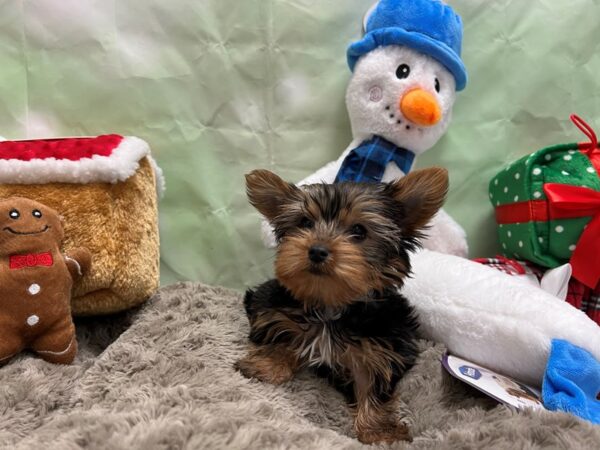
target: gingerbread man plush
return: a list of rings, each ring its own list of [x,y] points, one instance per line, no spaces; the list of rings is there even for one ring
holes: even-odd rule
[[[4,363],[24,349],[31,349],[46,361],[65,364],[73,362],[77,349],[74,324],[72,320],[70,302],[73,282],[89,270],[91,263],[91,255],[87,249],[77,249],[71,252],[71,256],[64,256],[61,252],[63,233],[61,218],[57,212],[37,202],[24,198],[12,197],[0,201],[0,363]]]

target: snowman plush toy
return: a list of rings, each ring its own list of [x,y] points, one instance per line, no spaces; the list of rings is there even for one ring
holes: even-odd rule
[[[462,21],[452,8],[439,0],[380,0],[366,13],[363,38],[348,48],[348,61],[353,74],[348,87],[346,99],[352,127],[353,141],[341,156],[305,179],[299,184],[330,183],[345,181],[372,182],[388,182],[403,176],[410,171],[416,157],[435,145],[448,129],[457,92],[465,88],[467,81],[466,71],[461,59]],[[549,292],[467,259],[467,246],[464,230],[442,210],[433,220],[423,250],[411,255],[413,277],[406,279],[402,290],[418,314],[421,335],[426,339],[443,343],[454,354],[537,387],[551,374],[547,368],[564,362],[572,373],[572,364],[568,359],[556,357],[557,343],[567,342],[587,353],[590,359],[599,361],[597,373],[600,381],[600,328],[583,313]],[[275,245],[272,229],[263,221],[263,236],[268,247]],[[597,386],[587,378],[584,384],[589,398],[595,401]],[[581,373],[590,373],[587,367]]]
[[[347,90],[346,101],[352,128],[353,140],[339,159],[326,165],[299,183],[301,185],[325,182],[329,183],[346,181],[363,182],[390,182],[403,176],[410,171],[417,157],[435,145],[448,129],[457,92],[465,88],[467,81],[467,74],[461,58],[462,24],[460,17],[448,6],[439,1],[425,0],[380,0],[365,15],[363,38],[349,47],[347,57],[353,74]],[[425,248],[465,257],[468,251],[465,231],[446,213],[441,210],[433,220],[427,237],[423,243]],[[275,243],[269,224],[263,221],[263,234],[266,244],[273,247]]]

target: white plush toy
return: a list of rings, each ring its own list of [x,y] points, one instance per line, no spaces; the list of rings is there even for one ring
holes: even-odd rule
[[[453,354],[535,386],[541,386],[553,339],[563,339],[590,352],[600,362],[600,327],[586,315],[566,302],[540,288],[497,270],[465,259],[424,250],[412,255],[413,275],[405,284],[403,293],[417,311],[422,335],[430,340],[444,343]]]
[[[415,158],[434,146],[446,132],[450,123],[457,90],[462,90],[466,84],[466,72],[460,57],[460,49],[462,38],[462,24],[460,18],[448,7],[430,0],[391,1],[382,0],[366,14],[364,29],[369,31],[362,40],[352,45],[348,52],[349,65],[354,71],[347,90],[346,102],[352,126],[353,140],[339,159],[326,165],[299,183],[303,185],[323,182],[348,181],[390,182],[403,176],[412,168]],[[468,249],[465,232],[446,212],[440,211],[432,223],[423,247],[433,250],[466,257]],[[270,248],[276,245],[268,221],[262,223],[264,241]],[[384,45],[395,37],[405,45]]]
[[[447,132],[456,95],[466,84],[466,73],[460,57],[463,24],[452,8],[439,0],[381,0],[366,14],[364,38],[350,46],[347,57],[354,72],[346,93],[354,140],[338,160],[327,165],[299,184],[344,181],[388,182],[402,176],[410,170],[415,157],[431,147]],[[553,340],[562,339],[587,350],[600,361],[600,328],[582,312],[537,286],[458,256],[466,256],[467,248],[464,230],[442,211],[434,220],[424,249],[412,256],[413,276],[406,281],[403,292],[417,311],[423,337],[443,343],[456,355],[533,385],[541,385]],[[559,287],[565,283],[550,278],[565,278],[562,270],[547,279],[547,289],[557,295],[565,295]],[[263,222],[263,236],[270,247],[275,243],[269,225]]]

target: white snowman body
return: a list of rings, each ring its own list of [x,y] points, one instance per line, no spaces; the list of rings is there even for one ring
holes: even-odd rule
[[[444,66],[434,59],[405,46],[394,45],[376,48],[361,58],[356,65],[347,90],[346,101],[354,139],[338,159],[327,164],[303,180],[298,184],[333,183],[348,154],[362,143],[376,136],[383,138],[398,147],[409,150],[417,156],[434,146],[446,132],[451,120],[453,107],[456,97],[456,89],[454,77]],[[465,231],[443,210],[434,218],[423,242],[425,248],[466,258],[468,250]],[[386,167],[381,182],[390,182],[406,175],[392,160]],[[276,245],[271,228],[267,222],[263,222],[263,239],[270,248]]]

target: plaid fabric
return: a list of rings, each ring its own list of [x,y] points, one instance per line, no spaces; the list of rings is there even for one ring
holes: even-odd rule
[[[593,320],[600,325],[600,285],[593,290],[584,285],[580,282],[572,278],[569,284],[567,297],[566,301],[575,307],[585,312]]]
[[[596,289],[592,290],[573,278],[572,278],[569,283],[566,301],[576,308],[584,312],[600,326],[600,284]],[[498,255],[496,258],[484,258],[474,259],[473,261],[501,271],[511,276],[526,275],[535,275],[540,281],[546,270],[530,262],[513,260]]]
[[[498,256],[494,258],[484,258],[474,259],[473,261],[490,267],[496,269],[513,276],[516,275],[535,275],[540,281],[544,273],[544,272],[540,267],[525,261],[519,261],[506,258],[501,256]]]
[[[390,142],[377,136],[372,139],[361,143],[358,147],[352,150],[344,160],[335,180],[336,183],[341,182],[381,182],[386,168],[389,163],[393,161],[405,174],[409,173],[415,158],[415,154],[405,149],[398,147]]]

